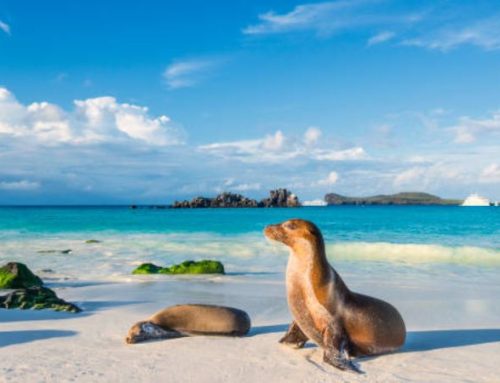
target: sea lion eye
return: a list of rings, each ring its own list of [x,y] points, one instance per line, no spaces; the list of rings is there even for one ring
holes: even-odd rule
[[[297,226],[295,223],[291,222],[285,222],[283,226],[287,229],[290,230],[294,230],[298,227]]]

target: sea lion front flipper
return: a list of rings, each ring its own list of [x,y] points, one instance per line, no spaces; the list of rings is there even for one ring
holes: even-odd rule
[[[341,370],[358,373],[363,373],[352,361],[347,358],[345,347],[347,340],[345,333],[336,320],[335,322],[327,326],[323,333],[323,346],[325,350],[323,357],[323,361]]]
[[[292,322],[287,331],[287,333],[278,341],[281,343],[292,346],[298,349],[304,347],[304,346],[308,339],[308,337],[304,334],[295,321]]]

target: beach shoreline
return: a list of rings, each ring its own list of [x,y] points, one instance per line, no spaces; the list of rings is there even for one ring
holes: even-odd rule
[[[130,277],[129,281],[56,279],[48,281],[47,286],[54,289],[58,295],[81,306],[84,311],[78,314],[25,310],[1,310],[0,351],[2,358],[0,381],[60,381],[125,381],[131,379],[146,382],[157,380],[209,382],[220,381],[239,381],[243,382],[270,381],[322,382],[328,380],[355,382],[359,381],[458,382],[495,382],[496,357],[500,351],[500,327],[497,320],[500,310],[497,298],[500,287],[473,283],[467,284],[458,276],[432,283],[430,274],[425,287],[416,281],[403,280],[403,275],[396,275],[390,280],[387,275],[364,276],[346,272],[345,279],[352,289],[388,300],[400,309],[407,323],[408,337],[404,348],[397,353],[358,360],[359,365],[366,374],[358,376],[338,371],[322,362],[320,349],[310,343],[302,350],[292,350],[277,343],[290,322],[282,273],[261,276],[241,275],[190,277]],[[124,339],[129,327],[164,307],[179,303],[203,303],[233,306],[247,311],[252,319],[252,328],[248,336],[241,338],[207,337],[203,336],[153,342],[136,345],[126,345]]]

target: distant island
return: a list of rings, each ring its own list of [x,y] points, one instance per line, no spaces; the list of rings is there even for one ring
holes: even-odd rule
[[[282,188],[269,191],[269,197],[263,199],[259,201],[248,198],[240,194],[227,192],[221,193],[214,198],[202,197],[196,197],[191,200],[179,201],[175,201],[171,206],[171,208],[239,208],[259,208],[282,207],[297,207],[301,206],[298,197],[294,194],[286,189],[280,189]]]
[[[333,193],[326,194],[324,198],[328,206],[337,205],[459,205],[464,201],[455,199],[444,199],[431,194],[419,192],[404,192],[390,195],[379,195],[367,197],[348,197]]]
[[[300,203],[298,196],[285,188],[281,188],[269,191],[269,196],[260,200],[252,199],[237,193],[227,192],[220,193],[214,197],[206,197],[202,196],[196,197],[190,200],[176,201],[170,205],[130,205],[130,209],[174,209],[197,208],[269,208],[278,207],[282,208],[306,206],[330,206],[353,205],[428,205],[454,206],[461,205],[464,200],[454,199],[445,199],[428,193],[418,192],[404,192],[388,195],[379,195],[364,197],[349,197],[334,193],[329,193],[324,196],[324,200],[305,201],[303,205]]]

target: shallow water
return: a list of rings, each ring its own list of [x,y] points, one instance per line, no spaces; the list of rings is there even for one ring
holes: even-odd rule
[[[288,253],[282,245],[269,243],[261,233],[266,224],[280,222],[293,216],[314,221],[324,233],[329,259],[340,271],[357,274],[377,270],[415,275],[422,274],[468,275],[483,279],[494,278],[500,268],[500,208],[489,208],[386,206],[360,207],[343,207],[284,209],[131,209],[124,207],[0,207],[0,261],[23,261],[37,270],[46,270],[47,275],[87,278],[129,278],[131,270],[140,262],[152,262],[165,265],[189,259],[219,259],[225,264],[227,272],[234,275],[252,275],[256,278],[270,273],[283,274]],[[84,242],[89,239],[96,239],[101,243],[89,244]],[[71,248],[70,254],[60,253]]]

